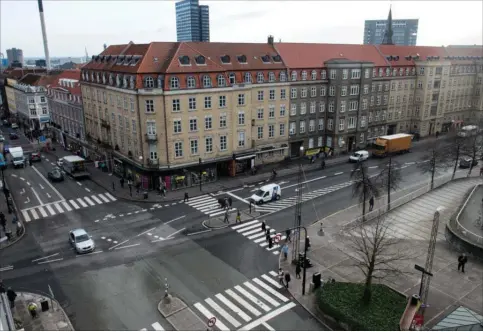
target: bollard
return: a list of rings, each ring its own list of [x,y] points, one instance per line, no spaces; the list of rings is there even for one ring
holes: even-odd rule
[[[163,299],[163,303],[166,304],[170,304],[171,302],[171,297],[168,292],[169,288],[169,284],[168,283],[167,278],[165,278],[165,294]]]

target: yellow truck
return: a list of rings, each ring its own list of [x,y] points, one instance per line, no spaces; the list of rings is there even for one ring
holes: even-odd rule
[[[384,157],[390,154],[406,153],[410,151],[412,140],[413,135],[400,133],[400,134],[389,135],[385,136],[378,137],[375,142],[374,147],[373,156],[378,157]]]

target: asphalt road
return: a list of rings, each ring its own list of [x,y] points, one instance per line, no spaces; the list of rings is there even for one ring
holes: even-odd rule
[[[277,288],[277,256],[230,228],[210,232],[201,226],[201,222],[223,212],[217,205],[217,199],[229,195],[233,200],[233,209],[247,209],[246,199],[257,187],[238,188],[228,193],[215,193],[193,198],[187,203],[175,202],[152,204],[135,203],[116,200],[89,180],[78,182],[68,178],[64,182],[52,183],[44,178],[54,162],[44,157],[42,161],[24,169],[7,169],[5,177],[16,203],[27,223],[27,235],[18,244],[0,251],[0,277],[13,289],[52,294],[65,308],[77,330],[122,330],[159,329],[159,324],[166,330],[173,329],[155,308],[164,294],[166,281],[170,291],[181,298],[205,321],[207,313],[216,315],[219,321],[232,330],[244,327],[255,330],[321,330],[325,329],[294,301],[285,290]],[[353,166],[346,164],[304,175],[304,194],[308,194],[302,213],[304,225],[355,203],[348,183]],[[282,187],[282,198],[272,210],[271,203],[261,206],[266,209],[261,217],[278,230],[291,227],[294,219],[293,199],[296,195],[296,176],[278,179]],[[428,175],[421,175],[414,163],[421,160],[422,153],[412,153],[395,158],[400,164],[404,180],[402,186],[419,185],[428,179]],[[81,227],[87,230],[96,242],[96,250],[90,254],[77,256],[68,243],[68,230]],[[376,174],[380,168],[381,160],[368,160],[371,174]],[[233,305],[240,307],[243,314],[233,309]]]

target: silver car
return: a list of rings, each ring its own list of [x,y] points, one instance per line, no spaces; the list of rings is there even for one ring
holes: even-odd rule
[[[76,251],[79,254],[91,252],[95,250],[95,244],[90,235],[83,229],[76,229],[69,232],[69,241]]]

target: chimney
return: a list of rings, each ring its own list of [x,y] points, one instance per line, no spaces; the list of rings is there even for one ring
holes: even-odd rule
[[[43,38],[44,49],[46,61],[46,65],[48,71],[51,69],[49,52],[48,48],[48,44],[46,30],[45,21],[44,17],[42,0],[38,0],[38,4],[40,17],[42,34]]]
[[[274,42],[274,37],[271,35],[269,35],[268,38],[268,44],[273,46]]]

